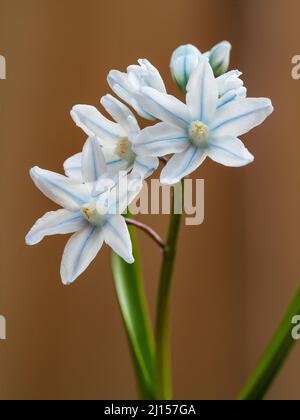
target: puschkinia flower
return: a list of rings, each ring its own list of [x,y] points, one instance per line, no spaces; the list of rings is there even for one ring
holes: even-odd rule
[[[238,137],[246,133],[263,122],[273,111],[271,100],[264,98],[241,98],[229,101],[224,106],[219,106],[219,86],[207,58],[203,57],[200,63],[191,75],[187,88],[186,105],[172,96],[160,93],[152,88],[144,87],[137,98],[145,109],[163,122],[145,129],[141,132],[136,141],[134,147],[136,153],[157,157],[174,154],[161,173],[161,182],[165,184],[174,184],[197,169],[207,157],[226,166],[237,167],[246,165],[253,161],[254,157],[250,154]]]
[[[151,87],[165,94],[166,90],[164,82],[158,70],[146,59],[138,60],[139,65],[132,65],[127,68],[127,72],[125,73],[115,70],[110,71],[108,78],[108,84],[115,93],[117,95],[128,104],[142,117],[149,120],[155,119],[156,118],[144,110],[140,103],[136,101],[135,95],[141,90],[141,88],[146,86]]]
[[[212,48],[212,50],[203,54],[202,54],[198,48],[190,44],[179,46],[174,52],[172,56],[170,66],[172,77],[182,91],[186,93],[186,88],[190,77],[194,70],[197,68],[203,57],[207,57],[216,77],[218,77],[226,73],[229,67],[230,59],[231,45],[228,41],[223,41]]]
[[[62,209],[47,213],[37,221],[26,237],[26,244],[33,245],[39,243],[44,237],[50,235],[75,233],[66,245],[61,264],[61,277],[64,284],[71,284],[89,266],[105,243],[109,246],[128,263],[133,263],[132,246],[126,222],[122,214],[141,189],[140,181],[129,179],[132,185],[126,184],[126,189],[122,190],[117,185],[109,189],[110,179],[102,181],[107,183],[106,191],[97,196],[92,195],[94,185],[107,171],[103,165],[104,159],[101,148],[96,138],[90,138],[85,145],[82,156],[82,178],[85,183],[80,183],[62,175],[35,167],[30,172],[33,182],[47,197],[63,208]]]
[[[72,109],[71,114],[74,121],[88,136],[97,137],[101,145],[104,154],[108,172],[112,177],[117,175],[121,171],[131,172],[132,175],[144,179],[150,176],[157,169],[159,162],[158,158],[141,155],[133,151],[133,146],[140,131],[140,128],[134,115],[129,108],[111,95],[106,95],[100,100],[103,106],[116,122],[112,122],[102,115],[95,107],[87,105],[77,105]],[[66,174],[74,178],[80,177],[80,169],[81,155],[77,154],[65,162],[65,168]]]

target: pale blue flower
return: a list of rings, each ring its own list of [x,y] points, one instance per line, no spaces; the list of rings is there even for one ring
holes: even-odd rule
[[[151,175],[157,168],[160,161],[156,158],[146,156],[133,152],[133,146],[140,131],[140,128],[134,115],[129,108],[117,99],[110,95],[106,95],[100,100],[103,106],[116,122],[110,121],[99,112],[95,107],[86,105],[77,105],[71,110],[71,115],[75,123],[89,136],[96,136],[101,144],[105,159],[109,175],[113,177],[121,171],[131,172],[132,175],[139,177],[143,180]],[[66,174],[74,179],[81,179],[80,166],[81,158],[81,154],[77,154],[66,161],[64,165]]]
[[[143,87],[151,87],[163,93],[166,93],[166,89],[162,78],[158,70],[146,59],[138,59],[138,65],[132,65],[127,68],[127,72],[125,73],[115,70],[111,70],[108,76],[108,83],[112,90],[123,100],[127,103],[143,118],[151,120],[156,119],[152,115],[145,111],[141,105],[136,101],[135,96],[141,89]]]
[[[191,73],[197,68],[203,57],[207,57],[216,77],[226,73],[229,67],[230,59],[231,44],[227,41],[223,41],[212,48],[212,50],[203,54],[202,54],[198,48],[191,44],[183,45],[177,48],[172,55],[170,66],[172,77],[182,91],[186,93],[186,89]]]
[[[169,161],[161,173],[161,182],[165,184],[174,184],[197,169],[207,157],[226,166],[238,167],[246,165],[253,161],[254,157],[250,154],[238,137],[246,133],[263,122],[273,111],[271,100],[264,98],[240,98],[229,101],[220,107],[219,89],[218,82],[206,57],[202,58],[201,62],[191,76],[187,88],[186,105],[172,96],[161,93],[151,88],[143,88],[137,98],[144,108],[163,122],[143,130],[137,138],[134,148],[134,152],[154,157],[159,157],[171,154],[175,154]]]
[[[63,208],[62,209],[48,213],[38,220],[26,237],[26,244],[33,245],[39,243],[44,237],[50,235],[75,233],[68,242],[63,255],[61,266],[61,277],[64,284],[71,284],[90,265],[105,242],[109,246],[128,263],[133,263],[132,246],[126,222],[122,214],[141,189],[141,182],[134,179],[127,180],[131,183],[127,189],[121,190],[119,185],[109,189],[110,179],[106,180],[108,188],[101,194],[95,197],[92,193],[95,184],[101,177],[105,183],[104,175],[108,172],[103,164],[104,160],[101,148],[95,138],[89,138],[83,150],[81,167],[83,184],[62,175],[35,167],[30,172],[33,182],[47,197]]]

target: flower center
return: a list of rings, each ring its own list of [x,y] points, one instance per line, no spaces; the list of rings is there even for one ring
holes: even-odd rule
[[[209,128],[203,123],[199,121],[192,122],[189,128],[189,133],[190,139],[195,146],[200,147],[205,147],[207,146],[210,133]]]
[[[132,149],[132,144],[126,136],[125,138],[121,138],[118,142],[115,152],[115,154],[119,156],[122,160],[127,160],[128,162],[132,162],[135,160],[135,156],[136,156]]]
[[[91,203],[89,203],[82,206],[81,211],[82,216],[91,224],[97,226],[101,226],[103,223],[104,219],[104,215],[100,213],[95,204]]]

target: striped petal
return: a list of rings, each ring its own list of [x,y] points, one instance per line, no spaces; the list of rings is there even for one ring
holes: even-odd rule
[[[109,218],[106,223],[104,229],[104,237],[105,243],[111,247],[113,251],[130,264],[134,263],[134,258],[132,252],[132,245],[128,229],[124,217],[118,215]]]
[[[122,159],[115,153],[115,149],[105,147],[104,149],[103,147],[103,151],[105,158],[108,173],[111,174],[115,174],[121,171],[127,171],[131,169],[132,165],[126,160]]]
[[[187,87],[187,105],[191,115],[192,121],[200,121],[206,124],[209,124],[213,118],[217,107],[218,95],[218,90],[213,71],[206,57],[203,57],[198,66],[193,72],[189,80]]]
[[[64,169],[66,176],[67,176],[73,180],[78,182],[81,183],[83,182],[82,175],[82,169],[81,171],[82,163],[82,153],[77,153],[79,154],[74,155],[67,159],[64,163]]]
[[[136,95],[136,98],[143,108],[150,114],[154,116],[158,119],[174,126],[178,127],[185,128],[189,125],[190,121],[190,117],[187,106],[176,98],[170,95],[159,92],[152,88],[145,87],[142,88],[140,93]]]
[[[117,185],[110,190],[109,192],[101,194],[98,198],[97,203],[97,207],[100,214],[104,209],[106,210],[105,214],[112,215],[119,215],[124,213],[129,205],[134,201],[141,191],[143,187],[143,179],[132,174],[124,176],[120,176]]]
[[[86,221],[82,217],[80,212],[71,212],[67,210],[62,209],[57,211],[51,212],[46,213],[43,217],[38,220],[27,235],[26,238],[26,245],[34,245],[42,241],[45,236],[55,235],[60,234],[67,234],[76,232],[83,228],[86,224]]]
[[[240,87],[241,88],[231,90],[226,93],[219,99],[218,104],[218,108],[219,108],[226,105],[232,101],[237,99],[246,98],[247,96],[247,90],[244,86]]]
[[[131,97],[133,93],[131,84],[129,83],[127,74],[119,71],[117,70],[111,70],[108,75],[107,80],[109,85],[114,92],[123,100],[128,103],[130,103]]]
[[[102,247],[103,243],[103,234],[102,229],[88,224],[84,229],[73,235],[66,245],[63,256],[61,266],[61,277],[64,284],[68,285],[74,282],[87,268],[94,259]]]
[[[130,117],[135,119],[134,115],[129,108],[117,99],[113,97],[113,96],[108,94],[101,98],[101,103],[106,110],[118,124],[120,124],[128,134],[130,133],[131,129],[131,127],[128,121],[129,116]]]
[[[207,153],[210,158],[216,162],[229,167],[241,167],[249,164],[254,161],[254,158],[239,139],[235,138],[227,137],[229,138],[224,138],[220,141],[216,141],[210,144]]]
[[[102,143],[110,144],[112,141],[116,141],[118,138],[126,136],[126,132],[120,125],[109,120],[102,115],[95,107],[87,105],[77,105],[71,110],[71,115],[75,123],[79,127],[90,137],[96,136],[100,139]]]
[[[135,140],[133,150],[139,155],[154,156],[158,157],[165,156],[172,153],[179,153],[187,149],[189,142],[187,131],[181,128],[164,123],[159,123],[151,127],[146,128],[142,130]]]
[[[217,86],[218,88],[218,92],[220,97],[232,90],[234,90],[238,89],[244,85],[244,83],[240,77],[242,74],[241,72],[237,70],[233,70],[226,73],[217,78],[216,79]]]
[[[217,110],[215,118],[210,128],[214,137],[238,137],[246,133],[263,122],[273,111],[273,107],[271,101],[265,98],[247,98],[233,101],[222,107]]]
[[[161,174],[161,184],[173,185],[177,183],[186,176],[189,175],[197,169],[203,162],[207,156],[206,150],[192,146],[190,146],[187,150],[181,153],[174,155],[167,164],[163,170]]]
[[[82,173],[83,181],[87,183],[92,183],[97,182],[98,179],[107,173],[107,168],[104,153],[103,155],[103,150],[99,141],[96,137],[92,137],[87,140],[84,146],[82,154]]]
[[[86,185],[81,184],[62,175],[36,167],[33,167],[30,172],[33,181],[43,194],[51,200],[67,210],[74,211],[78,210],[81,206],[89,201],[90,197]]]
[[[151,176],[159,166],[159,159],[155,157],[139,156],[137,156],[136,160],[135,160],[132,172],[132,176],[138,176],[142,178],[143,180]]]

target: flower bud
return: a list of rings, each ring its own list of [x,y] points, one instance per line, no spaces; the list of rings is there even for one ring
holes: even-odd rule
[[[216,47],[213,47],[209,54],[209,61],[216,77],[218,77],[222,75],[227,72],[229,67],[230,61],[230,55],[232,47],[230,43],[226,41],[224,41],[214,46]]]
[[[175,50],[172,56],[170,65],[172,76],[174,80],[182,91],[186,93],[186,88],[191,74],[198,65],[202,56],[201,52],[194,46],[190,44],[181,46]]]

